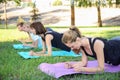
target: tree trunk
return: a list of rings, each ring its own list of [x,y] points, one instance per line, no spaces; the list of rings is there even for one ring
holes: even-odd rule
[[[98,27],[102,27],[101,14],[100,6],[97,6],[98,18]]]
[[[116,8],[118,8],[120,4],[120,1],[118,0],[116,0]]]
[[[5,21],[5,28],[7,29],[8,28],[7,25],[7,15],[6,6],[6,2],[4,2],[4,9]]]
[[[74,0],[71,0],[71,26],[75,26],[75,17],[74,4]]]

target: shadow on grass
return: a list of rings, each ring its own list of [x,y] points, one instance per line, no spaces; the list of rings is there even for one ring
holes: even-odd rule
[[[63,76],[58,79],[60,79],[63,80],[61,79],[68,80],[119,80],[119,74],[120,72],[116,73],[105,73],[107,72],[100,74],[74,74]]]
[[[59,16],[55,16],[53,13],[65,12],[69,10],[66,9],[56,9],[58,10],[54,10],[50,11],[37,14],[38,15],[38,19],[36,20],[41,21],[43,21],[41,22],[45,25],[54,24],[60,21],[61,18]],[[9,18],[8,17],[8,21],[7,19],[8,24],[16,24],[17,22],[17,20],[19,16],[14,16]],[[29,22],[31,17],[30,13],[29,15],[27,14],[28,15],[22,14],[24,15],[19,15],[27,22]],[[6,22],[3,20],[1,20],[1,23],[3,24]],[[15,10],[17,10],[16,8]],[[10,11],[11,11],[11,10],[10,9]]]
[[[11,8],[5,9],[8,11],[6,12],[16,11],[21,9],[23,8],[13,7]],[[0,13],[4,13],[4,10],[0,10]]]
[[[103,34],[105,38],[110,39],[113,37],[120,36],[120,30],[115,30],[111,31],[106,31],[102,33],[101,31],[101,34]]]
[[[102,21],[104,25],[107,25],[110,26],[108,25],[112,26],[110,25],[115,26],[120,26],[120,15],[106,19]]]
[[[1,73],[0,76],[0,80],[3,80],[2,77]]]
[[[112,29],[114,30],[109,30],[111,31],[107,30],[108,31],[100,30],[102,31],[98,30],[99,31],[96,30],[88,32],[89,31],[85,32],[85,31],[82,33],[84,36],[89,35],[88,38],[89,36],[94,37],[99,37],[103,38],[110,39],[113,37],[120,36],[120,30],[114,29],[116,30]],[[96,31],[97,31],[97,32],[96,33]]]

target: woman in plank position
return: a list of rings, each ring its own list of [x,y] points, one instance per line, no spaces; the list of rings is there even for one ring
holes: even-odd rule
[[[19,40],[19,41],[23,43],[24,47],[25,46],[33,47],[33,48],[37,47],[41,48],[42,46],[42,42],[41,37],[37,36],[39,35],[34,35],[31,31],[30,33],[30,29],[29,25],[23,22],[21,22],[17,24],[17,27],[19,31],[23,31],[27,33],[28,33],[29,37],[32,41],[32,43],[27,43],[27,41]]]
[[[66,62],[65,65],[66,68],[72,68],[77,72],[99,72],[104,71],[105,67],[104,68],[104,63],[106,63],[117,66],[118,65],[120,64],[120,40],[109,40],[101,38],[92,38],[82,37],[80,32],[78,28],[74,27],[73,28],[69,28],[71,29],[65,32],[64,33],[62,39],[62,41],[64,44],[72,49],[77,49],[82,52],[82,57],[81,61],[77,62],[78,63],[73,64],[69,62]],[[90,68],[86,67],[88,62],[88,56],[92,57],[96,59],[97,59],[98,62],[98,66],[96,67]]]
[[[52,54],[52,47],[53,47],[66,51],[70,52],[72,50],[64,44],[63,45],[61,38],[62,40],[63,33],[59,33],[55,31],[47,31],[41,22],[34,22],[30,25],[31,31],[31,32],[35,34],[40,36],[42,38],[43,50],[39,52],[30,51],[30,55],[39,56],[51,56]]]
[[[27,46],[35,48],[35,47],[42,48],[42,41],[41,37],[35,34],[34,34],[30,31],[31,29],[30,30],[30,25],[26,23],[22,22],[21,22],[17,24],[17,27],[19,31],[23,31],[28,33],[29,36],[32,41],[32,43],[27,43],[24,41],[22,40],[18,40],[22,42],[24,46]],[[47,31],[52,31],[52,29],[47,27],[46,28]]]

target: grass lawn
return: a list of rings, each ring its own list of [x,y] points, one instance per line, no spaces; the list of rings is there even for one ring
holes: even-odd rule
[[[26,38],[28,37],[26,33],[22,32],[20,32],[13,26],[12,28],[6,29],[0,28],[0,80],[57,80],[54,78],[49,76],[37,69],[37,68],[39,64],[44,62],[53,63],[61,62],[66,61],[78,61],[82,58],[80,57],[42,57],[35,59],[28,59],[26,60],[21,57],[16,53],[19,51],[30,51],[28,50],[17,50],[13,49],[12,44],[18,43],[20,42],[16,41],[22,38]],[[119,36],[120,34],[120,26],[116,27],[112,26],[114,27],[104,27],[100,28],[92,27],[79,27],[83,35],[93,37],[101,37],[109,39],[115,36]],[[64,76],[58,79],[61,80],[119,80],[120,78],[120,72],[118,73],[106,73],[100,74],[88,75],[78,74],[74,75]],[[57,31],[63,31],[69,29],[67,28],[59,28],[53,27],[51,28]],[[89,60],[92,60],[92,58],[89,58]],[[32,49],[35,50],[39,50],[37,49]]]

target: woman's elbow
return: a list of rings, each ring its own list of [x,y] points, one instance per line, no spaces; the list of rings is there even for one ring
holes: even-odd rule
[[[84,67],[88,66],[87,65],[87,64],[88,63],[84,64]]]
[[[82,66],[85,67],[87,66],[87,62],[82,62]]]

